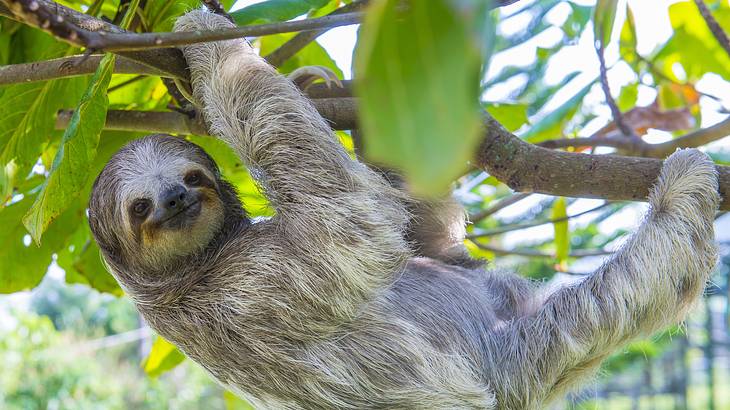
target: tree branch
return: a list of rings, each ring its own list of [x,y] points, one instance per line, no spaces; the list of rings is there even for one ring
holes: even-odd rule
[[[135,51],[160,48],[166,48],[189,44],[234,39],[246,37],[321,29],[328,27],[356,24],[362,19],[363,13],[355,12],[317,18],[251,26],[204,31],[157,33],[141,33],[123,32],[119,30],[108,31],[89,30],[51,11],[50,7],[36,0],[5,0],[11,11],[25,23],[39,28],[70,44],[95,50],[116,51]]]
[[[532,195],[528,193],[516,193],[501,199],[497,202],[488,208],[470,216],[469,221],[473,224],[477,223],[499,211],[520,201]]]
[[[167,74],[166,76],[187,81],[189,77],[187,69],[187,65],[181,52],[173,48],[126,52],[121,52],[115,53],[146,66],[157,69]],[[113,33],[126,33],[121,28],[105,21],[82,13],[49,0],[35,0],[40,6],[53,9],[54,15],[59,16],[66,21],[82,29],[92,31],[99,31],[101,30]],[[0,3],[0,15],[23,22],[26,22],[14,14],[7,5]]]
[[[0,85],[31,82],[93,74],[96,70],[103,55],[92,55],[88,56],[78,55],[44,61],[29,63],[0,66]],[[166,77],[167,73],[120,56],[115,62],[115,74],[139,74]]]
[[[603,198],[610,200],[622,200],[645,201],[661,169],[662,161],[657,159],[617,156],[613,155],[593,155],[550,150],[527,143],[510,133],[487,113],[483,113],[484,137],[476,155],[476,164],[516,191],[525,192],[536,192],[553,195],[576,197]],[[730,211],[730,167],[717,166],[720,180],[720,193],[723,198],[721,209]]]
[[[506,130],[487,113],[483,113],[483,140],[476,154],[475,163],[517,192],[534,192],[560,196],[598,198],[618,200],[646,201],[650,189],[658,176],[663,161],[657,159],[608,155],[593,155],[550,150],[527,143]],[[131,131],[206,135],[204,126],[197,124],[192,124],[187,116],[174,112],[160,112],[109,111],[106,128]],[[312,100],[316,107],[335,129],[357,129],[357,107],[355,98],[325,98]],[[722,197],[721,210],[730,210],[730,167],[717,166]],[[59,116],[57,127],[63,128],[69,119],[68,114]]]
[[[730,40],[727,35],[717,21],[713,16],[705,4],[703,0],[695,0],[695,4],[696,4],[698,8],[700,13],[705,21],[708,27],[716,39],[730,57]]]
[[[183,113],[172,111],[143,111],[121,110],[109,110],[104,129],[111,130],[139,132],[156,133],[208,135],[207,126],[198,118],[191,118]],[[341,130],[357,128],[356,113],[357,108],[354,98],[344,98],[340,99],[321,99],[313,100],[314,105],[320,113],[331,125],[335,129]],[[55,129],[66,129],[74,110],[62,110],[58,112]]]

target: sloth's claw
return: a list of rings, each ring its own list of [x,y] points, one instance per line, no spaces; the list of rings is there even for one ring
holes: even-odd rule
[[[342,82],[332,70],[323,66],[304,66],[295,70],[288,75],[288,78],[303,91],[305,90],[317,80],[320,79],[324,80],[328,88],[331,88],[333,84],[341,88],[343,87]]]

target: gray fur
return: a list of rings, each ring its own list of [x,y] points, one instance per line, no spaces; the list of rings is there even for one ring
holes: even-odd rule
[[[697,150],[675,152],[666,162],[650,198],[651,210],[635,236],[597,272],[578,284],[544,294],[527,281],[506,273],[466,268],[415,255],[406,238],[409,221],[405,196],[375,172],[349,158],[315,109],[290,82],[280,76],[241,39],[183,47],[191,70],[194,92],[213,133],[231,145],[257,177],[276,210],[274,219],[251,224],[212,162],[197,146],[169,137],[149,137],[126,148],[116,155],[98,178],[90,204],[90,225],[111,269],[152,327],[211,373],[219,382],[244,396],[260,408],[289,409],[375,408],[416,409],[540,409],[587,379],[605,357],[629,341],[681,320],[699,296],[716,260],[712,222],[718,205],[717,176],[711,161]],[[206,229],[151,233],[147,242],[134,241],[122,213],[131,193],[162,187],[150,181],[149,169],[164,169],[161,184],[174,182],[186,166],[200,166],[216,177],[213,191],[224,209],[207,212]],[[231,26],[225,18],[195,10],[178,20],[176,30],[214,29]],[[182,242],[184,253],[156,241],[157,236]]]

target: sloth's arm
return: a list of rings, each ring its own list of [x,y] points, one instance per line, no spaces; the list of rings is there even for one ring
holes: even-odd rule
[[[280,238],[287,243],[289,254],[299,258],[291,271],[312,270],[302,281],[318,288],[301,291],[325,293],[329,290],[343,299],[356,295],[360,298],[365,297],[381,282],[389,280],[399,269],[409,252],[403,236],[407,217],[397,190],[389,186],[385,180],[360,163],[351,159],[336,138],[330,127],[311,104],[292,83],[256,54],[244,40],[230,40],[181,47],[191,70],[194,98],[203,111],[211,132],[229,144],[239,155],[261,185],[278,214],[270,225],[280,232]],[[176,22],[176,31],[186,31],[218,29],[232,26],[225,18],[198,9],[182,17]]]
[[[683,319],[687,311],[700,296],[716,261],[713,222],[718,205],[717,177],[714,165],[705,155],[695,150],[685,150],[676,153],[666,160],[661,175],[650,196],[650,210],[638,232],[601,268],[579,284],[561,289],[548,297],[541,309],[533,317],[524,317],[494,335],[492,350],[495,375],[509,382],[497,384],[500,402],[505,409],[532,409],[542,397],[560,397],[569,389],[584,381],[610,353],[632,339],[650,334]]]

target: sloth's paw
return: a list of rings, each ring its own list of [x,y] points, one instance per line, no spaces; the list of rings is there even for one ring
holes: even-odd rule
[[[307,89],[315,81],[319,79],[323,79],[327,87],[331,88],[333,84],[342,89],[343,84],[334,72],[329,68],[322,66],[304,66],[295,70],[288,75],[288,78],[303,91]]]
[[[706,220],[712,220],[719,205],[720,199],[718,192],[718,174],[714,163],[707,155],[695,149],[678,150],[667,158],[664,163],[659,178],[650,195],[650,202],[655,212],[665,212],[678,213],[691,219],[701,217]]]

